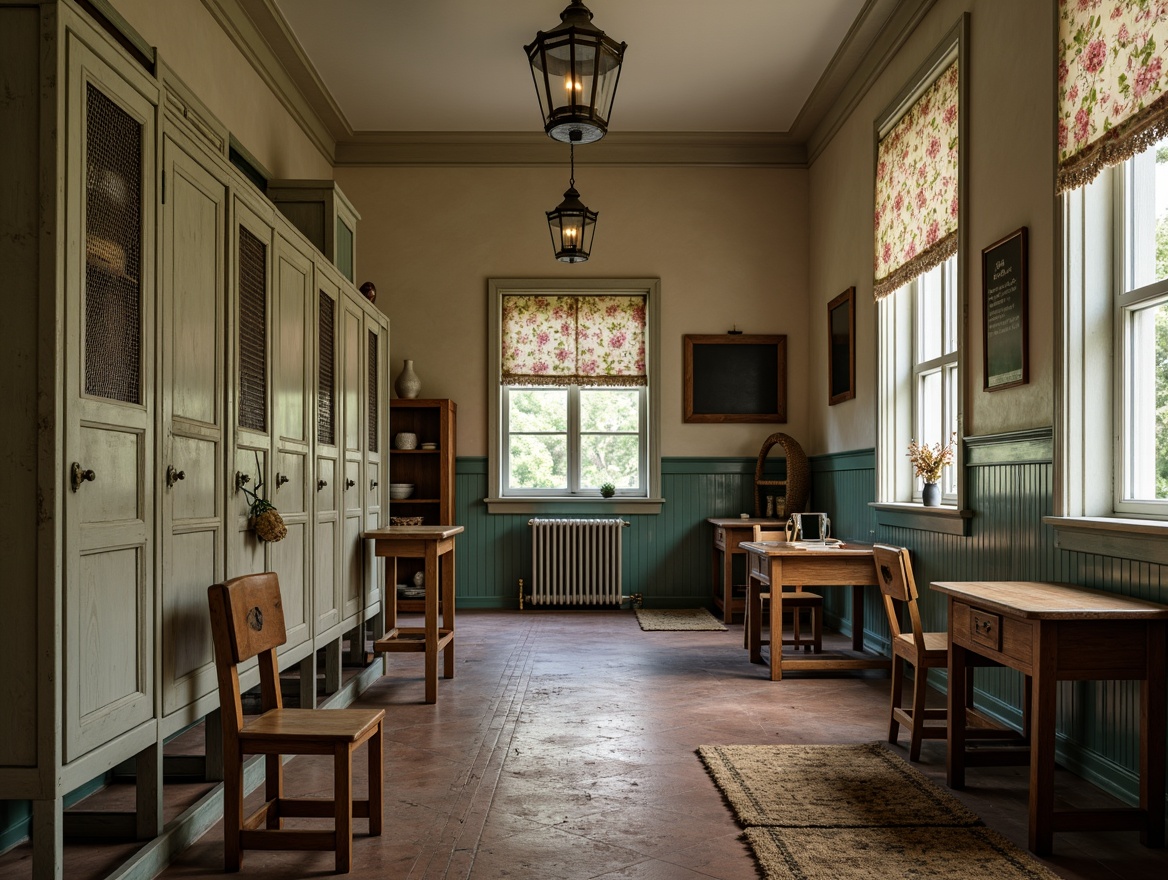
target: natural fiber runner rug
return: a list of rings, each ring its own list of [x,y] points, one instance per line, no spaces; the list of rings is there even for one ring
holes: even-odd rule
[[[847,829],[751,827],[745,833],[767,880],[890,880],[894,878],[915,878],[931,880],[968,880],[975,877],[991,880],[1057,880],[1057,876],[1000,835],[984,827],[926,828],[859,828]]]
[[[699,754],[743,825],[838,828],[882,826],[973,826],[981,821],[959,801],[878,743],[864,745],[700,746]]]
[[[867,745],[701,746],[698,752],[738,818],[767,880],[888,880],[892,878],[928,878],[938,880],[978,877],[1000,880],[1056,880],[1057,876],[997,833],[983,827],[979,819],[950,794],[876,742]]]
[[[636,615],[642,631],[723,631],[727,628],[705,608],[689,609],[652,609],[636,608]]]

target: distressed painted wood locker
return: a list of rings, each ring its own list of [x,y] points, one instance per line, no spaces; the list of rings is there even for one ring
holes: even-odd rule
[[[0,328],[0,390],[10,407],[9,425],[0,435],[0,472],[7,494],[0,544],[7,570],[0,627],[7,672],[0,683],[0,797],[12,803],[31,802],[35,877],[61,877],[64,833],[86,819],[66,812],[65,795],[121,767],[137,774],[137,811],[100,817],[103,825],[146,841],[162,832],[163,743],[218,707],[205,589],[226,576],[271,569],[280,573],[290,631],[280,664],[300,666],[302,704],[315,704],[318,653],[326,657],[326,693],[339,688],[342,638],[363,647],[367,627],[379,624],[381,577],[358,535],[379,524],[384,501],[379,473],[387,430],[388,321],[228,160],[229,133],[147,46],[66,0],[30,6],[0,2],[0,203],[0,257],[11,283]],[[250,527],[245,492],[259,483],[286,519],[288,539],[265,545]],[[208,778],[215,778],[215,723],[208,725]]]

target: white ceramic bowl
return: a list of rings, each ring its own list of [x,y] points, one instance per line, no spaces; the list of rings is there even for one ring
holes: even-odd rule
[[[390,498],[393,500],[403,500],[411,496],[414,491],[414,484],[405,484],[391,483],[389,489]]]

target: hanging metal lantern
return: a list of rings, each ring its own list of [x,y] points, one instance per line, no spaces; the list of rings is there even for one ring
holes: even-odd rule
[[[579,194],[574,187],[574,144],[571,150],[571,173],[569,189],[564,193],[564,200],[554,209],[546,213],[555,256],[559,261],[571,263],[585,262],[589,259],[598,213],[587,208],[580,200]]]
[[[608,37],[591,23],[592,13],[580,0],[573,0],[560,15],[561,24],[547,32],[539,31],[531,45],[525,46],[544,120],[546,133],[554,139],[565,142],[590,143],[599,140],[606,134],[626,44]]]

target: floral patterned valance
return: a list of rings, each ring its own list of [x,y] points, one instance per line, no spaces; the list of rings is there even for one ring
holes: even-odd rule
[[[1168,135],[1168,84],[1163,55],[1168,47],[1168,1],[1152,0],[1059,0],[1058,132],[1059,160],[1057,187],[1059,193],[1089,183],[1104,168],[1124,161]]]
[[[958,63],[950,64],[881,139],[878,146],[875,192],[875,299],[881,299],[956,253],[958,221]]]
[[[646,297],[642,295],[606,294],[601,295],[509,294],[502,297],[501,382],[506,385],[554,385],[639,386],[648,384],[646,368]]]

